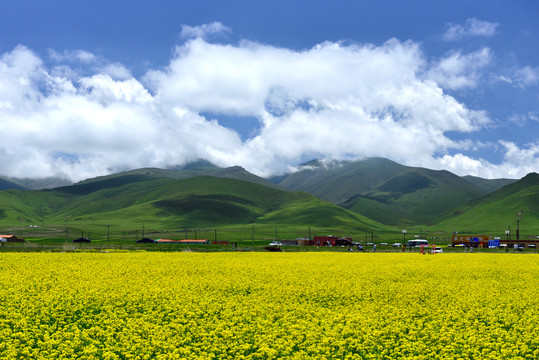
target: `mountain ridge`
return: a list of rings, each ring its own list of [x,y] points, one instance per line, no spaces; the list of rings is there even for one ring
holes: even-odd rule
[[[115,211],[120,211],[122,207],[134,206],[144,201],[129,199],[133,197],[150,201],[149,197],[161,194],[158,190],[180,180],[186,180],[198,177],[209,177],[242,181],[281,191],[304,192],[312,195],[321,201],[325,201],[386,226],[407,226],[413,224],[433,225],[438,221],[447,221],[444,215],[455,214],[455,209],[465,206],[473,206],[474,202],[488,195],[490,190],[499,191],[500,186],[515,183],[508,179],[489,180],[471,177],[460,177],[448,171],[405,166],[384,158],[367,158],[356,161],[314,160],[303,164],[298,171],[281,177],[277,184],[250,173],[240,166],[221,168],[205,161],[198,161],[187,166],[164,169],[154,168],[141,168],[84,180],[75,184],[44,190],[36,196],[37,202],[48,194],[62,194],[36,209],[24,209],[17,205],[18,209],[37,221],[47,210],[64,208],[76,214],[77,207],[86,208],[86,213],[99,212],[99,206],[105,206]],[[198,200],[203,208],[222,201],[223,206],[230,206],[230,214],[235,213],[232,209],[236,206],[240,214],[246,203],[225,194],[219,199],[198,198],[191,196],[187,202],[191,205],[165,200],[161,204],[164,212],[173,213],[171,204],[175,203],[179,208],[192,207]],[[71,198],[72,202],[69,206],[63,204],[64,198]],[[84,201],[95,202],[96,206],[86,206]],[[104,201],[106,197],[117,199],[112,203]],[[28,193],[25,201],[32,202]],[[19,186],[19,191],[29,191]],[[296,212],[294,216],[302,216]]]
[[[122,224],[127,227],[136,227],[136,223],[157,223],[163,226],[219,226],[256,223],[269,224],[295,224],[319,226],[341,226],[349,228],[380,229],[386,227],[360,215],[347,210],[303,192],[293,192],[266,186],[243,180],[203,175],[182,179],[176,179],[145,174],[127,173],[121,176],[106,177],[69,186],[46,190],[13,190],[0,191],[0,225],[19,223],[34,224],[50,223],[62,226],[92,224],[102,226],[106,224]]]
[[[517,221],[524,227],[528,226],[530,228],[539,230],[539,174],[535,173],[530,173],[521,179],[484,196],[470,201],[435,219],[438,226],[442,228],[460,228],[477,229],[479,225],[484,228],[499,228],[501,233],[512,226],[516,227]]]
[[[320,198],[364,215],[384,224],[396,226],[414,223],[428,224],[431,218],[472,199],[487,194],[485,190],[448,171],[405,166],[384,158],[367,158],[355,161],[343,161],[326,164],[322,163],[310,162],[301,170],[280,181],[279,185],[290,190],[299,191],[306,191]]]

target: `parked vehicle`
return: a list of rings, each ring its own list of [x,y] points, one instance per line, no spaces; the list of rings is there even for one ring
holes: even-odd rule
[[[406,243],[406,247],[419,247],[423,245],[429,245],[428,240],[422,239],[416,239],[414,240],[410,240]]]
[[[334,241],[334,246],[342,246],[340,247],[349,246],[353,246],[354,244],[351,240],[351,239],[344,238],[340,238]]]

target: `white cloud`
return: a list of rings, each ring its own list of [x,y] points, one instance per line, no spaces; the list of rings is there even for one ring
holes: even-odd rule
[[[522,177],[529,173],[538,171],[539,167],[539,143],[532,143],[528,144],[523,148],[519,148],[515,143],[507,141],[500,140],[499,143],[505,150],[504,160],[499,164],[493,164],[483,159],[475,159],[461,153],[454,155],[445,155],[436,159],[429,164],[431,168],[445,169],[460,175],[472,175],[487,178],[508,178],[517,179]]]
[[[103,67],[102,67],[100,72],[104,73],[110,76],[115,79],[122,80],[126,80],[132,77],[132,75],[130,71],[124,66],[121,64],[115,63],[113,64],[108,64]]]
[[[182,30],[179,37],[186,38],[206,38],[210,36],[227,33],[231,32],[231,29],[225,26],[219,22],[211,22],[213,23],[196,26],[183,25]]]
[[[75,78],[90,74],[93,72],[106,74],[115,79],[121,80],[125,80],[132,77],[131,71],[122,64],[118,63],[111,63],[102,57],[83,50],[65,50],[62,52],[58,52],[52,49],[48,49],[48,56],[56,65],[52,72],[55,75],[60,75],[62,72],[64,77]],[[74,65],[78,72],[84,71],[84,73],[78,73],[69,66]],[[84,66],[83,70],[80,69],[81,65]]]
[[[485,161],[481,159],[473,159],[461,153],[459,153],[452,156],[450,155],[445,155],[438,159],[440,165],[439,168],[449,169],[453,172],[464,175],[476,175],[474,176],[482,175],[484,176],[486,175],[479,172],[484,171],[484,165]],[[492,176],[485,176],[490,178]]]
[[[478,36],[491,37],[496,34],[496,28],[500,25],[496,23],[480,20],[476,18],[468,18],[463,25],[460,24],[450,23],[446,25],[446,30],[442,37],[446,41],[456,41],[460,40],[465,37],[472,36]]]
[[[87,64],[92,63],[99,59],[93,54],[84,50],[77,50],[71,51],[65,50],[61,53],[51,49],[48,50],[49,57],[53,60],[57,62],[73,62],[75,61],[85,63]]]
[[[266,176],[269,172],[282,171],[304,156],[328,156],[339,158],[354,156],[385,156],[402,161],[412,158],[426,158],[438,150],[462,147],[444,135],[446,131],[474,131],[489,121],[484,113],[470,110],[448,95],[433,81],[423,81],[419,76],[427,65],[417,43],[391,40],[381,46],[344,46],[338,43],[324,43],[302,52],[276,48],[254,43],[243,43],[237,47],[210,44],[198,38],[178,48],[168,70],[150,72],[146,79],[161,102],[187,104],[197,112],[210,112],[254,117],[260,120],[260,132],[256,137],[247,141],[242,148],[228,154],[228,164],[240,163],[252,171]],[[489,56],[489,49],[463,57],[459,60],[476,61]]]
[[[40,100],[42,95],[37,86],[42,83],[44,76],[44,71],[41,59],[35,54],[24,46],[17,46],[13,51],[3,54],[0,58],[0,109],[8,109],[11,111],[16,111],[24,109],[30,105]]]
[[[99,74],[91,77],[82,78],[80,81],[81,87],[81,94],[84,90],[84,96],[89,99],[104,105],[121,103],[144,103],[151,102],[152,98],[146,89],[136,80],[132,78],[122,81],[114,81],[110,76],[103,74]]]
[[[538,85],[539,81],[539,67],[533,68],[529,66],[522,67],[524,68],[518,69],[515,73],[516,81],[520,87],[524,88]]]
[[[462,76],[474,78],[464,67],[474,61],[488,63],[490,56],[488,48],[469,54],[454,53],[431,68],[417,43],[391,40],[379,46],[325,42],[302,52],[247,41],[234,46],[212,44],[198,37],[178,47],[167,68],[149,71],[141,83],[121,64],[110,64],[100,59],[81,72],[63,63],[48,69],[30,49],[20,46],[0,57],[0,137],[11,141],[0,143],[0,159],[3,175],[26,177],[62,176],[77,180],[125,169],[148,166],[165,167],[203,158],[222,166],[239,165],[262,176],[286,171],[308,156],[342,159],[383,156],[405,164],[444,167],[460,171],[487,172],[495,167],[480,159],[472,159],[463,155],[439,158],[436,154],[466,150],[475,145],[469,140],[453,141],[447,132],[474,133],[490,121],[484,111],[472,110],[443,91],[447,78]],[[218,123],[220,115],[248,116],[259,131],[243,142],[237,132]],[[500,168],[505,176],[522,164]],[[512,161],[518,151],[506,145]],[[199,115],[206,112],[215,114],[215,121]],[[528,160],[538,148],[530,145]]]
[[[230,146],[241,147],[241,141],[235,132],[208,121],[189,110],[179,111],[158,105],[149,93],[136,79],[116,80],[103,73],[87,77],[78,75],[72,79],[66,78],[67,70],[59,76],[48,73],[37,56],[24,47],[19,47],[11,52],[3,55],[0,62],[0,120],[0,136],[11,141],[0,143],[0,161],[4,175],[23,177],[63,176],[74,180],[78,180],[123,169],[150,166],[164,167],[204,157],[214,151],[224,152]]]
[[[529,112],[525,114],[514,114],[509,117],[508,120],[513,123],[519,126],[525,126],[529,124],[529,120],[537,122],[539,122],[539,116],[534,112],[529,111],[531,112]]]
[[[485,48],[468,54],[463,54],[459,51],[453,52],[448,56],[439,60],[428,72],[428,77],[434,80],[440,85],[446,88],[454,90],[468,87],[471,88],[476,87],[481,75],[481,71],[484,67],[488,66],[492,58],[492,54],[489,48]]]

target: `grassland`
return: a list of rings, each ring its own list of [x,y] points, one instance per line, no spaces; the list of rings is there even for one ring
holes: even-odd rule
[[[455,229],[468,229],[480,232],[491,231],[495,229],[506,230],[510,227],[515,231],[517,224],[517,219],[521,229],[530,234],[539,234],[539,174],[529,174],[518,182],[508,185],[501,189],[484,197],[475,200],[466,205],[458,207],[444,216],[437,219],[437,228],[444,230]]]

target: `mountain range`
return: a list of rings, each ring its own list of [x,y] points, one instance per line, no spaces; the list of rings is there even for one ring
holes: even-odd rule
[[[275,180],[280,186],[293,191],[306,191],[318,197],[388,225],[429,224],[435,218],[454,208],[471,200],[485,195],[515,181],[508,179],[491,180],[471,177],[464,178],[443,170],[439,171],[416,167],[405,166],[384,158],[368,158],[360,161],[314,161],[304,164],[298,171]]]
[[[0,225],[28,224],[93,225],[116,225],[126,228],[138,228],[141,223],[152,223],[164,227],[200,227],[258,223],[271,224],[330,226],[363,229],[381,229],[385,227],[359,214],[352,212],[303,192],[292,192],[278,188],[273,182],[265,186],[255,182],[268,182],[248,173],[239,166],[225,169],[216,169],[212,176],[198,174],[198,170],[190,169],[191,176],[179,175],[177,170],[143,169],[86,180],[73,185],[44,190],[27,190],[13,189],[0,191]]]
[[[316,160],[303,164],[296,172],[269,179],[259,177],[238,166],[221,168],[203,160],[183,167],[165,169],[145,168],[89,179],[72,185],[29,191],[22,181],[0,179],[0,223],[53,223],[57,224],[97,222],[103,224],[116,221],[126,225],[150,219],[166,225],[205,226],[258,223],[284,223],[302,225],[333,226],[372,229],[390,228],[420,224],[452,229],[464,226],[470,228],[487,228],[505,223],[513,223],[517,213],[524,214],[525,221],[537,223],[539,185],[538,175],[533,173],[520,180],[508,179],[483,179],[469,176],[460,177],[447,171],[405,166],[383,158],[369,158],[356,161],[328,161]]]

